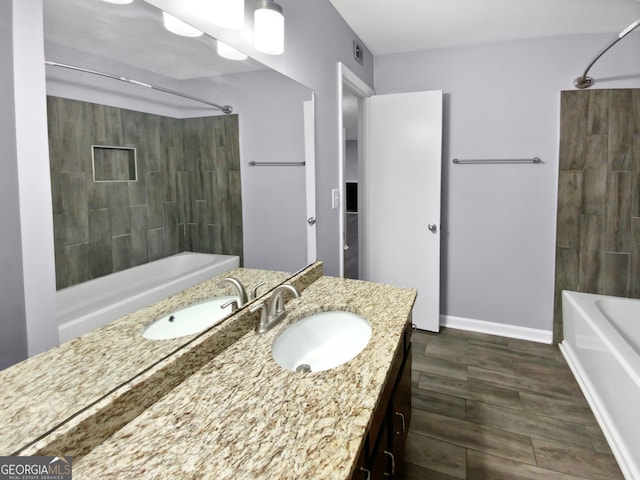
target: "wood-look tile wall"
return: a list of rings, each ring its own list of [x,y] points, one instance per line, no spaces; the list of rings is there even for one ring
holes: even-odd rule
[[[191,119],[177,119],[56,97],[48,97],[49,141],[54,225],[57,289],[62,288],[183,251],[190,251],[242,255],[242,220],[238,123],[237,115],[207,117]],[[123,146],[135,147],[137,151],[137,182],[94,182],[92,168],[92,145]]]
[[[561,93],[561,109],[556,264],[554,323],[554,341],[562,340],[561,293],[563,289],[625,297],[640,298],[640,90],[621,89],[613,90],[566,91]]]

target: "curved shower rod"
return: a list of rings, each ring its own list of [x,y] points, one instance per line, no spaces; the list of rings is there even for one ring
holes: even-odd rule
[[[91,70],[71,65],[45,60],[45,64],[47,65],[65,68],[73,70],[105,77],[144,87],[149,88],[185,98],[212,106],[220,110],[226,114],[231,114],[233,111],[233,107],[229,105],[221,105],[193,96],[173,90],[158,86],[127,78],[117,75]]]
[[[590,69],[600,57],[619,41],[628,34],[640,26],[640,19],[634,22],[624,29],[617,37],[613,39],[604,47],[600,50],[589,64],[582,75],[574,80],[574,86],[580,89],[584,89],[590,87],[594,82],[593,78],[586,75]]]

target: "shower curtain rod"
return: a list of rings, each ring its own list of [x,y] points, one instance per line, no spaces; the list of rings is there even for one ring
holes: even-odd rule
[[[599,51],[589,64],[582,75],[574,80],[574,86],[580,89],[584,89],[590,87],[594,82],[593,78],[586,75],[590,69],[602,55],[608,51],[615,44],[628,34],[640,26],[640,19],[632,23],[613,39],[604,47]]]
[[[155,85],[116,75],[92,70],[87,69],[71,65],[45,60],[45,64],[47,65],[64,68],[91,74],[101,76],[144,87],[149,88],[195,101],[211,106],[220,110],[226,114],[231,114],[233,111],[233,107],[229,105],[221,105],[190,95]]]

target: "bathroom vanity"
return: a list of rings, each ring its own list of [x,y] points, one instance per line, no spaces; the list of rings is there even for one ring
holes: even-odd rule
[[[364,480],[393,477],[403,463],[405,446],[411,417],[411,368],[412,362],[411,337],[413,326],[409,321],[405,328],[402,341],[395,355],[377,407],[374,412],[371,423],[362,443],[359,456],[352,476],[353,480]]]
[[[86,447],[70,446],[76,453],[73,466],[74,478],[234,479],[367,478],[381,478],[399,466],[410,419],[411,363],[411,312],[416,290],[321,276],[321,267],[317,264],[289,280],[302,292],[301,298],[287,301],[288,316],[281,324],[265,334],[255,333],[259,312],[242,309],[188,345],[189,352],[178,352],[155,365],[136,379],[129,392],[141,389],[154,396],[154,402],[135,416],[127,415],[128,396],[119,395],[114,401],[121,404],[120,413],[127,417],[127,423],[92,440],[90,420],[84,423]],[[301,373],[283,369],[272,358],[271,345],[281,332],[299,319],[327,310],[347,310],[366,318],[371,324],[372,334],[367,346],[352,360],[326,371]],[[192,358],[207,357],[207,362],[174,385],[170,382]],[[22,454],[55,454],[52,449],[61,445],[41,439],[38,447]],[[171,385],[162,391],[166,381]],[[101,401],[109,404],[108,396]]]

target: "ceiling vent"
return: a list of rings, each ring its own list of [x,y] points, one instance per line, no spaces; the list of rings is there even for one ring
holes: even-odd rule
[[[356,40],[354,40],[353,43],[353,55],[356,61],[362,65],[363,64],[363,60],[364,50],[361,44]]]

